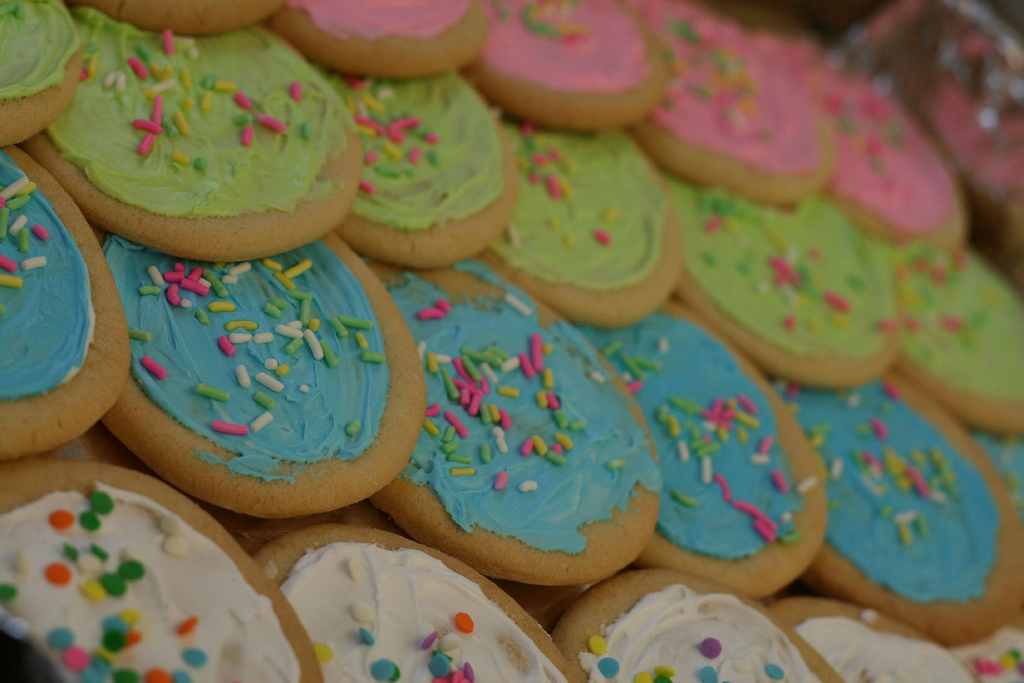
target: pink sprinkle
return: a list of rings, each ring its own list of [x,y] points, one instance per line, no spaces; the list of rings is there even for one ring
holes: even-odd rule
[[[560,402],[556,394],[548,391],[547,396],[549,407],[552,410],[558,410],[560,407]]]
[[[520,361],[520,368],[526,378],[531,379],[537,374],[528,357],[525,353],[519,353],[518,357]]]
[[[395,120],[390,126],[398,130],[405,130],[411,128],[417,128],[422,124],[422,120],[419,117],[405,117]]]
[[[165,54],[170,55],[175,54],[174,37],[173,31],[169,28],[167,28],[162,31],[162,41]]]
[[[427,407],[425,411],[425,417],[434,417],[441,413],[441,409],[439,404],[436,403],[432,405]]]
[[[411,164],[414,165],[418,164],[421,158],[422,152],[421,148],[415,147],[411,149],[408,155],[408,159]]]
[[[9,272],[15,272],[17,269],[17,264],[10,259],[0,254],[0,268]]]
[[[452,363],[459,375],[461,377],[469,384],[475,386],[475,382],[469,374],[464,365],[461,358],[456,357],[452,359]]]
[[[365,83],[362,79],[354,75],[348,74],[344,75],[344,77],[346,80],[353,88],[358,90],[363,88]]]
[[[791,382],[786,386],[786,394],[788,398],[793,399],[798,398],[800,390],[798,384]]]
[[[742,394],[737,394],[736,398],[740,405],[751,415],[757,415],[759,410],[757,405],[747,396],[741,393]]]
[[[364,157],[364,163],[367,165],[372,165],[377,160],[379,156],[379,152],[375,150],[369,150]]]
[[[544,370],[543,347],[543,341],[540,333],[533,333],[530,338],[530,357],[533,368],[536,372],[540,372]]]
[[[242,132],[241,141],[242,146],[250,146],[252,142],[254,134],[254,130],[251,125],[247,125]]]
[[[165,292],[166,300],[173,306],[179,306],[181,302],[179,291],[179,286],[176,284],[172,284]]]
[[[785,477],[781,471],[777,469],[772,471],[771,476],[773,483],[778,491],[782,493],[787,493],[789,490],[789,485]]]
[[[433,307],[428,307],[417,312],[417,318],[420,320],[439,320],[444,317],[444,313],[438,309]]]
[[[300,103],[302,100],[303,96],[301,83],[298,81],[292,81],[289,87],[289,93],[291,97],[295,102]]]
[[[883,391],[890,400],[897,401],[901,400],[902,396],[898,388],[893,384],[889,382],[883,382],[882,385]]]
[[[468,438],[468,430],[456,415],[450,410],[444,412],[444,417],[455,429],[460,438],[464,439]]]
[[[562,453],[563,449],[561,445],[557,443],[551,446],[551,450],[557,453]]]
[[[486,395],[490,393],[491,389],[488,381],[486,376],[482,374],[480,382],[482,393]]]
[[[438,632],[435,630],[424,639],[421,644],[421,650],[425,650],[429,649],[439,636]]]
[[[457,669],[452,675],[451,680],[450,678],[450,683],[465,683],[465,678],[462,672]]]
[[[212,429],[215,431],[231,435],[248,435],[249,429],[247,425],[230,423],[214,419],[211,424]]]
[[[528,181],[532,184],[538,184],[540,179],[539,175],[535,172],[531,172],[528,176]]]
[[[761,439],[759,443],[757,452],[760,454],[765,455],[769,453],[773,445],[774,441],[774,437],[771,435],[766,435]]]
[[[256,117],[258,123],[271,130],[278,133],[282,133],[286,131],[286,126],[283,122],[276,118],[266,114],[261,114]]]
[[[404,142],[405,138],[404,134],[399,130],[396,129],[392,126],[388,126],[386,129],[386,135],[392,142],[401,144],[400,143]]]
[[[629,390],[631,394],[635,394],[639,392],[643,388],[644,384],[641,380],[634,380],[627,385],[627,389]]]
[[[460,391],[459,401],[460,405],[464,406],[468,406],[470,402],[470,393],[467,387],[463,387]]]
[[[172,271],[163,273],[164,281],[172,283],[177,283],[181,282],[184,278],[184,274],[179,271]]]
[[[528,122],[521,123],[521,134],[524,136],[529,136],[533,134],[534,128],[533,124]]]
[[[161,95],[157,95],[154,99],[151,114],[151,121],[158,125],[162,125],[163,113],[163,98]]]
[[[523,443],[520,449],[521,456],[527,456],[531,455],[534,449],[534,443],[532,438],[527,438]]]
[[[88,79],[88,72],[86,68],[82,67],[80,74],[80,81],[84,81]]]
[[[439,299],[435,302],[435,306],[444,313],[447,314],[451,309],[451,304],[444,299]]]
[[[911,480],[917,492],[921,497],[926,499],[930,498],[930,488],[922,474],[917,469],[912,466],[908,466],[906,470],[908,476]]]
[[[200,296],[207,296],[209,293],[209,287],[188,278],[186,278],[181,281],[181,288],[199,295]]]
[[[497,474],[493,485],[494,490],[500,491],[504,489],[507,484],[508,476],[507,472],[503,471]]]
[[[774,543],[776,539],[776,531],[771,525],[767,524],[765,518],[756,518],[753,523],[755,531],[764,539],[766,543]]]
[[[133,124],[134,128],[142,130],[157,135],[161,134],[163,130],[162,126],[148,119],[134,119]]]
[[[5,208],[6,204],[6,199],[2,197],[0,197],[0,208]]]
[[[62,661],[65,667],[76,673],[84,670],[90,662],[90,656],[85,650],[77,646],[71,646],[64,650],[62,657]]]
[[[443,677],[434,677],[433,682],[431,683],[449,683],[448,679]]]
[[[247,111],[251,109],[252,103],[250,99],[245,95],[241,92],[236,92],[234,96],[234,100],[238,106]]]
[[[469,406],[468,410],[469,416],[474,416],[478,415],[483,396],[480,392],[476,394],[474,394]]]
[[[499,409],[499,413],[501,426],[503,430],[508,431],[511,429],[511,420],[509,415],[506,410],[502,408],[503,409]]]
[[[144,79],[148,77],[149,73],[146,67],[135,55],[128,57],[127,62],[131,68],[140,79]]]
[[[381,136],[386,133],[386,129],[382,125],[370,118],[361,115],[357,115],[353,117],[357,124],[368,127]]]
[[[176,262],[174,265],[174,270],[184,273],[185,269],[186,269],[184,264],[180,262]]]
[[[823,296],[825,302],[830,306],[840,312],[844,313],[849,312],[851,307],[848,301],[843,297],[831,291],[826,291]]]
[[[532,159],[535,165],[542,166],[546,164],[548,160],[546,156],[541,153],[536,153],[532,155]]]
[[[33,234],[39,239],[44,241],[48,239],[49,233],[44,227],[39,224],[34,224],[31,229]]]
[[[363,192],[371,195],[375,193],[376,189],[374,185],[369,182],[365,180],[360,180],[359,185],[359,189]]]
[[[887,440],[889,436],[889,432],[887,427],[883,421],[880,418],[874,417],[870,419],[870,425],[876,437],[881,440]]]
[[[705,232],[711,234],[715,232],[722,226],[724,222],[723,218],[719,215],[715,215],[709,219],[705,224]]]
[[[792,314],[788,314],[784,320],[784,327],[788,330],[793,330],[796,325],[796,317]]]
[[[424,136],[424,140],[428,143],[434,145],[438,144],[439,140],[439,136],[435,133],[430,132],[432,133],[428,133]]]
[[[230,342],[227,336],[222,335],[218,338],[217,343],[222,352],[227,356],[230,357],[234,355],[236,350],[234,346]]]
[[[716,472],[713,476],[713,480],[719,485],[722,490],[722,495],[723,499],[726,503],[730,503],[732,500],[732,494],[730,486],[722,474]]]
[[[189,274],[187,279],[194,281],[192,282],[197,282],[203,274],[202,268],[195,266]]]
[[[891,319],[886,318],[879,321],[878,326],[879,329],[884,332],[893,332],[896,328],[895,322]]]
[[[974,660],[974,665],[976,672],[982,675],[994,675],[1003,673],[1004,667],[996,661],[979,657]]]
[[[561,199],[562,193],[556,177],[553,175],[547,175],[545,180],[549,194],[553,200],[557,200]]]
[[[166,378],[168,374],[167,370],[158,363],[148,356],[144,356],[140,361],[143,367],[155,377],[159,380],[162,380]]]
[[[138,155],[143,156],[147,155],[151,150],[155,141],[155,137],[152,133],[145,135],[137,148]]]

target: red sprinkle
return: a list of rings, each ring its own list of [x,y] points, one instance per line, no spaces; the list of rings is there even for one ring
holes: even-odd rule
[[[375,193],[376,189],[374,185],[365,180],[360,180],[359,185],[359,189],[363,192],[371,195]]]
[[[644,384],[641,380],[635,380],[626,385],[631,394],[635,394],[639,392],[643,388]]]
[[[201,284],[189,278],[184,278],[180,284],[181,288],[199,295],[200,296],[207,296],[209,293],[209,287]]]
[[[531,379],[537,374],[528,357],[525,353],[519,353],[518,357],[520,361],[520,368],[526,378]]]
[[[530,358],[532,366],[536,372],[542,372],[544,368],[543,347],[543,341],[540,333],[533,333],[530,338]]]

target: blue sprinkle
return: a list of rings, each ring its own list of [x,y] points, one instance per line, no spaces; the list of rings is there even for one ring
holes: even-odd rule
[[[439,652],[434,654],[430,662],[428,667],[431,673],[436,677],[445,677],[449,672],[451,664],[449,659],[443,654]]]
[[[117,616],[113,616],[105,619],[102,624],[104,630],[114,630],[122,633],[126,633],[130,630],[128,624],[121,618]]]
[[[700,678],[702,683],[718,683],[718,676],[716,670],[711,666],[704,666],[700,672]]]
[[[48,642],[52,647],[62,649],[69,647],[74,643],[74,636],[72,630],[62,627],[52,629],[48,635]]]
[[[107,677],[106,672],[99,668],[90,665],[80,673],[80,683],[104,683]]]
[[[187,672],[180,670],[176,670],[172,675],[172,683],[192,683],[191,676]]]
[[[397,666],[391,661],[387,659],[379,659],[371,665],[371,674],[375,680],[382,681],[386,681],[390,680],[397,670]]]
[[[620,665],[614,658],[607,657],[598,661],[598,668],[601,674],[608,678],[613,678],[619,673]]]
[[[190,648],[182,651],[182,657],[185,663],[194,668],[202,667],[207,663],[207,657],[205,652],[197,648]]]
[[[103,681],[113,670],[113,665],[108,661],[97,655],[93,655],[91,659],[90,667],[95,669],[103,675]]]
[[[774,680],[781,680],[785,678],[785,673],[782,668],[777,665],[773,664],[766,665],[766,672],[769,677]]]
[[[376,642],[371,632],[364,628],[360,628],[359,631],[360,636],[363,642],[368,645],[372,645]]]

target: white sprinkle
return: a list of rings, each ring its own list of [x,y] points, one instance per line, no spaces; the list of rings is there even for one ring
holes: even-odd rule
[[[537,490],[538,486],[537,482],[533,480],[528,480],[521,483],[518,488],[522,492],[531,492]]]
[[[124,72],[118,72],[115,87],[115,92],[119,94],[123,93],[126,88],[126,76]]]
[[[395,94],[393,89],[389,87],[381,87],[376,91],[376,95],[378,99],[389,99],[393,98]]]
[[[264,333],[258,333],[253,336],[253,342],[257,344],[264,344],[272,342],[274,339],[273,333],[266,332]]]
[[[878,617],[878,612],[872,609],[863,609],[860,616],[863,621],[869,624],[876,624]]]
[[[491,383],[496,383],[499,381],[497,375],[488,363],[482,363],[478,366],[483,373]]]
[[[933,489],[930,496],[931,500],[937,503],[944,504],[948,502],[948,498],[946,494],[942,491],[937,489]]]
[[[193,304],[191,300],[182,297],[180,305],[183,308],[191,308]]]
[[[435,354],[435,359],[438,363],[443,364],[449,364],[453,361],[450,355],[444,354]]]
[[[242,388],[249,388],[251,385],[251,381],[248,372],[244,365],[238,365],[236,368],[236,377],[239,384]]]
[[[9,229],[9,234],[12,236],[16,236],[27,223],[27,217],[24,215],[19,215],[14,221],[11,225]]]
[[[47,265],[47,258],[44,256],[37,256],[39,257],[34,257],[23,260],[20,265],[23,270],[27,271],[43,267]]]
[[[513,223],[509,222],[506,228],[506,236],[509,243],[512,247],[517,248],[520,246],[521,242],[518,232]]]
[[[687,445],[684,441],[680,440],[677,443],[677,448],[679,459],[683,462],[688,462],[690,459],[690,453],[689,449]]]
[[[290,326],[282,324],[277,324],[274,329],[277,333],[290,338],[302,338],[302,332]]]
[[[77,558],[76,565],[81,573],[87,576],[91,576],[99,573],[103,568],[103,563],[98,557],[91,553],[81,552]]]
[[[862,398],[860,394],[855,392],[851,392],[847,398],[847,405],[852,408],[857,408],[861,403]]]
[[[148,267],[147,271],[154,285],[160,287],[164,286],[165,282],[159,269],[154,265]]]
[[[805,494],[812,489],[819,483],[817,477],[812,475],[799,482],[797,485],[797,489],[801,494]]]
[[[5,188],[4,190],[0,191],[0,197],[6,200],[9,199],[29,185],[30,182],[27,176],[23,175]]]
[[[893,519],[896,524],[908,524],[914,521],[918,516],[918,512],[914,510],[904,511],[893,516]]]
[[[267,358],[264,363],[264,367],[268,370],[275,370],[279,365],[278,361],[274,358]]]
[[[601,384],[606,383],[607,379],[604,374],[599,371],[595,370],[590,372],[590,378],[594,381]]]
[[[837,479],[841,478],[843,471],[844,466],[844,462],[841,458],[837,458],[832,461],[830,472],[833,479]]]
[[[175,557],[183,557],[187,555],[188,551],[188,542],[182,535],[173,535],[166,538],[163,544],[163,550],[168,554]]]
[[[300,392],[305,393],[309,393],[310,390],[308,385],[304,384],[299,387]]]
[[[197,47],[193,46],[194,47],[189,48],[186,54],[191,59],[197,59],[199,56],[199,51]]]
[[[175,78],[172,77],[154,84],[150,88],[151,90],[157,93],[163,92],[175,86],[177,82]]]
[[[198,283],[208,288],[212,287],[211,283],[209,281],[202,277],[198,278]]]
[[[748,660],[742,657],[735,657],[730,659],[731,666],[739,673],[749,673],[753,668],[753,664]]]
[[[492,432],[495,437],[496,443],[498,448],[501,453],[508,453],[508,447],[506,442],[504,430],[498,426],[492,427]]]
[[[661,336],[658,341],[658,348],[660,353],[665,354],[669,352],[670,346],[669,339],[665,336]]]
[[[261,372],[256,375],[254,379],[268,388],[276,392],[281,392],[284,387],[283,383],[265,373]]]
[[[19,549],[16,554],[15,559],[15,571],[19,577],[25,577],[30,573],[31,567],[27,553],[23,550]]]
[[[233,344],[240,344],[247,343],[252,341],[252,334],[248,333],[231,333],[229,336],[229,341]]]
[[[361,581],[364,575],[364,566],[361,560],[357,558],[353,558],[348,561],[347,566],[348,572],[352,580],[357,583]]]
[[[520,359],[516,356],[512,356],[506,360],[500,365],[500,369],[503,373],[507,373],[519,368],[520,364]]]
[[[375,617],[374,608],[369,604],[363,601],[359,601],[352,606],[351,611],[352,615],[357,622],[365,624],[373,624]]]
[[[420,341],[417,345],[417,351],[421,362],[423,360],[425,355],[427,346],[426,341]]]
[[[251,269],[251,262],[243,262],[235,265],[230,268],[227,275],[236,276],[243,274]]]
[[[622,372],[620,376],[622,380],[626,383],[628,383],[632,381],[632,375],[628,372]]]
[[[701,479],[703,484],[707,485],[712,482],[712,464],[710,456],[703,456],[701,459]]]
[[[172,515],[163,518],[161,522],[161,530],[168,535],[179,535],[183,533],[185,528],[185,523],[178,515]]]
[[[758,293],[763,294],[770,292],[770,285],[768,281],[762,281],[758,283],[757,288]]]
[[[530,316],[532,313],[532,309],[520,299],[511,293],[506,293],[503,300],[524,316]]]
[[[789,511],[784,511],[780,516],[780,522],[784,525],[789,524],[793,519],[793,514]]]
[[[294,320],[286,324],[287,326],[295,329],[301,330],[304,326],[300,320]]]
[[[314,359],[320,360],[324,358],[323,350],[320,342],[315,333],[307,327],[302,334],[313,355]]]
[[[756,465],[768,465],[770,462],[770,456],[767,454],[756,453],[751,455],[750,462]]]
[[[114,86],[117,78],[117,72],[111,72],[103,79],[102,85],[104,89],[109,89]]]
[[[221,279],[222,284],[237,284],[237,276],[231,275],[224,275]]]
[[[462,645],[458,637],[455,633],[448,633],[439,640],[438,645],[438,649],[443,652],[451,652],[457,649]]]
[[[250,423],[250,430],[253,432],[258,432],[275,418],[271,412],[265,412]]]

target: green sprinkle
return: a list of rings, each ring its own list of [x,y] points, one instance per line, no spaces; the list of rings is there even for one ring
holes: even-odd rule
[[[684,494],[680,490],[675,489],[671,491],[671,496],[673,500],[682,505],[689,508],[696,508],[700,505],[699,501],[692,497]]]
[[[377,351],[363,351],[360,355],[361,361],[372,363],[377,363],[377,364],[385,362],[386,358],[385,354]]]
[[[321,347],[324,357],[324,361],[329,368],[336,367],[339,363],[338,358],[325,340],[321,340]]]
[[[441,447],[441,451],[446,455],[450,454],[456,451],[459,445],[453,441],[452,442],[444,443]]]
[[[555,451],[549,449],[543,457],[557,466],[564,466],[566,463],[566,458],[562,454]]]
[[[237,115],[232,118],[232,122],[237,125],[242,126],[249,125],[252,121],[252,116],[246,113],[242,113]]]
[[[377,164],[373,166],[374,172],[378,175],[389,178],[398,178],[402,175],[400,170],[393,166],[385,164]]]
[[[288,306],[288,302],[286,300],[279,297],[274,297],[269,300],[270,303],[279,309],[284,310]]]
[[[366,330],[374,329],[374,321],[357,318],[341,315],[336,318],[346,327]]]
[[[483,463],[489,463],[491,460],[491,447],[487,444],[481,444],[480,449],[480,458]]]
[[[200,84],[202,88],[207,90],[211,90],[218,79],[216,74],[209,74],[201,80]]]
[[[445,430],[442,435],[442,443],[446,444],[452,441],[456,435],[456,431],[454,426],[449,425]]]
[[[440,161],[439,156],[436,150],[430,149],[432,150],[428,150],[426,155],[428,160],[431,165],[436,167],[440,165]]]
[[[105,562],[109,558],[109,554],[102,548],[96,544],[92,544],[90,548],[91,551],[96,557]]]
[[[288,296],[293,299],[301,301],[310,301],[314,298],[312,293],[303,290],[295,289],[288,292]]]
[[[611,357],[620,350],[622,346],[622,342],[618,340],[607,345],[600,350],[602,354],[607,357]]]
[[[487,353],[493,354],[499,360],[499,364],[507,360],[511,357],[508,353],[501,349],[497,347],[492,346],[487,349]]]
[[[126,591],[126,586],[125,581],[115,574],[108,573],[101,576],[100,581],[109,594],[113,596],[122,596]]]
[[[128,333],[130,339],[147,343],[152,341],[152,334],[147,331],[129,328]]]
[[[568,419],[563,410],[559,409],[554,411],[553,412],[553,418],[560,429],[568,429]]]
[[[161,292],[161,288],[157,286],[153,285],[139,287],[138,291],[139,295],[144,296],[158,296]]]
[[[356,436],[360,431],[362,426],[360,421],[356,420],[352,420],[346,427],[346,434],[350,436]]]
[[[20,6],[20,4],[13,3],[0,6],[0,18],[2,18],[16,13],[17,10]]]
[[[572,431],[581,431],[585,428],[586,424],[585,420],[579,419],[581,420],[576,420],[569,423],[569,429]]]
[[[925,518],[922,514],[918,514],[913,521],[919,537],[926,537],[928,534],[928,528],[927,523]]]
[[[633,356],[633,359],[637,366],[644,369],[655,372],[660,371],[662,367],[661,363],[639,356]]]
[[[328,322],[339,338],[344,338],[350,336],[347,330],[341,322],[337,318],[333,318],[328,320]]]
[[[275,318],[282,318],[282,312],[279,308],[268,302],[264,308],[264,312],[271,316]]]
[[[102,640],[102,644],[105,649],[111,652],[118,652],[124,648],[126,644],[126,636],[122,631],[112,629],[106,631],[103,635]]]
[[[455,453],[446,455],[446,461],[454,462],[467,465],[472,464],[472,458],[466,455]]]
[[[205,310],[201,308],[197,308],[194,314],[195,317],[198,322],[203,325],[208,326],[210,325],[209,317]]]
[[[76,561],[79,555],[78,550],[73,546],[65,542],[63,546],[63,551],[65,556],[71,561]]]
[[[802,536],[802,531],[798,529],[793,529],[779,537],[779,542],[786,545],[789,545],[799,541]]]
[[[106,493],[101,491],[97,491],[90,495],[90,503],[93,511],[101,515],[106,515],[113,511],[115,505],[113,499]]]
[[[610,460],[604,464],[606,468],[611,471],[615,471],[623,468],[626,463],[625,459],[618,459]]]
[[[2,303],[0,303],[0,314],[2,314],[6,312],[6,308],[4,307]]]
[[[139,43],[136,47],[135,50],[140,59],[146,62],[152,61],[152,55],[147,46],[143,43]]]
[[[712,253],[708,252],[704,252],[701,254],[701,258],[707,266],[712,267],[716,266],[717,262],[717,257]]]
[[[484,425],[488,425],[492,424],[492,420],[490,410],[482,405],[479,413],[481,420]]]
[[[476,382],[480,382],[482,375],[474,362],[469,357],[464,355],[462,359],[464,367],[472,379]]]
[[[459,396],[459,393],[453,382],[450,374],[446,367],[442,366],[439,369],[448,395],[451,400],[458,400]]]
[[[4,208],[0,208],[0,241],[6,239],[8,228],[10,210],[5,206]]]
[[[30,240],[31,232],[29,228],[26,226],[19,231],[17,236],[18,240],[18,248],[20,252],[27,253],[30,248]]]
[[[306,140],[310,140],[312,136],[312,126],[309,121],[305,121],[300,125],[299,130],[301,139]]]
[[[302,345],[304,341],[304,338],[300,337],[291,340],[285,347],[285,352],[290,355],[295,354]]]
[[[89,510],[80,514],[79,518],[79,522],[83,528],[89,531],[95,531],[99,529],[101,525],[100,520],[96,513],[91,510]]]
[[[30,195],[21,195],[6,202],[6,208],[12,211],[15,211],[27,205],[30,200]]]
[[[699,415],[701,412],[701,407],[691,399],[687,398],[681,398],[677,396],[670,396],[668,400],[671,405],[685,412],[689,415]]]
[[[260,405],[268,410],[272,409],[275,404],[274,400],[262,391],[258,391],[253,397],[253,400]]]
[[[210,268],[203,268],[203,277],[208,281],[218,297],[221,298],[226,298],[228,295],[228,291],[219,278]]]
[[[202,171],[206,169],[208,165],[206,158],[202,157],[196,157],[193,161],[193,167],[195,170]]]
[[[228,392],[218,389],[202,383],[197,383],[194,388],[196,392],[202,395],[221,402],[226,402],[229,400],[229,396]]]
[[[625,353],[621,353],[620,358],[635,380],[643,380],[645,377],[643,370],[639,367],[631,356]]]
[[[299,320],[304,327],[308,326],[311,316],[311,302],[307,299],[303,299],[300,304],[300,313]]]
[[[17,587],[11,584],[4,583],[0,583],[0,602],[7,602],[16,598],[18,593]]]

